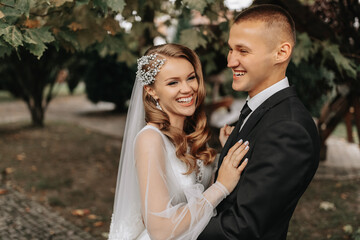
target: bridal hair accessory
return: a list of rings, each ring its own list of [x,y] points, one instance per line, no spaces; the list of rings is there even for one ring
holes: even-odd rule
[[[137,61],[138,67],[137,65],[136,80],[140,82],[142,86],[150,85],[151,84],[155,81],[155,77],[160,70],[160,69],[165,62],[166,59],[157,59],[155,58],[159,55],[157,54],[149,54],[151,55],[147,55],[140,57]],[[144,70],[143,67],[144,65],[150,65],[145,68]]]
[[[158,101],[156,100],[155,99],[156,103],[156,108],[160,110],[162,110],[162,109]]]

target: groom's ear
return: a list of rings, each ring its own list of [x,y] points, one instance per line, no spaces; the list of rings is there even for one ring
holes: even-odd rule
[[[279,63],[288,62],[290,59],[292,51],[292,46],[289,42],[285,42],[281,44],[280,44],[277,51],[276,56],[276,60],[275,58],[276,63]]]
[[[150,95],[156,100],[160,99],[159,98],[157,95],[155,89],[151,86],[148,85],[144,86],[145,91]]]

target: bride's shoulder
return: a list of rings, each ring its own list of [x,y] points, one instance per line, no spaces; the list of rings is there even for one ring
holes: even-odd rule
[[[136,137],[136,143],[142,145],[150,143],[154,144],[155,143],[163,143],[163,134],[156,126],[148,124],[140,130]]]

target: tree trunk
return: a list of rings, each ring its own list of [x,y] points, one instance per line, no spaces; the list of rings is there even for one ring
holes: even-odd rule
[[[26,101],[28,108],[31,114],[32,124],[32,126],[36,127],[40,127],[40,128],[44,127],[44,112],[45,114],[44,108],[41,103],[40,101],[40,103],[31,99],[28,101]]]

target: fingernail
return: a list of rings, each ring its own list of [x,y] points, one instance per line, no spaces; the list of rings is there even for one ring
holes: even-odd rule
[[[244,161],[244,162],[248,162],[248,158],[247,157]]]
[[[245,150],[248,150],[249,148],[249,146],[246,146]]]
[[[243,144],[246,146],[250,143],[247,141]]]
[[[241,144],[243,141],[242,139],[241,139],[237,142]]]

